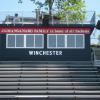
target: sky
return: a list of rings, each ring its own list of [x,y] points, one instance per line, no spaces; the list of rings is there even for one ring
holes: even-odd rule
[[[8,12],[13,11],[11,12],[16,11],[31,11],[31,12],[35,10],[36,8],[33,3],[29,0],[21,0],[24,2],[22,4],[18,4],[18,0],[2,0],[0,3],[0,12],[4,13],[2,12],[7,11]],[[95,11],[97,15],[100,14],[100,0],[85,0],[86,8],[87,11]],[[93,34],[92,37],[93,38],[97,38],[98,37],[98,33],[100,36],[99,32],[100,33],[97,29]],[[92,39],[95,44],[96,41]],[[98,21],[98,18],[97,19]]]
[[[85,0],[86,8],[86,10],[92,11],[96,11],[96,13],[100,13],[100,8],[99,10],[100,6],[100,0]]]
[[[18,4],[18,0],[2,0],[2,2],[0,2],[0,11],[16,11],[20,10],[25,11],[32,11],[32,8],[34,11],[34,6],[32,2],[29,0],[21,0],[24,2],[22,4]],[[86,10],[91,11],[96,11],[98,14],[100,12],[100,8],[99,10],[100,6],[100,0],[85,0],[86,6]]]

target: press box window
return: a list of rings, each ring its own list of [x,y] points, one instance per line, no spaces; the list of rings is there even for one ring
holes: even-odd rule
[[[33,34],[35,35],[28,35],[30,34],[26,35],[25,34],[19,35],[15,34],[15,35],[8,34],[7,36],[6,43],[6,47],[9,48],[44,48],[44,35],[39,34],[37,35]]]
[[[16,39],[15,43],[17,44],[15,44],[16,46],[14,47],[19,48],[23,48],[24,46],[24,35],[16,35]]]
[[[15,35],[7,35],[7,40],[6,41],[7,45],[6,43],[7,47],[14,48],[15,46]]]
[[[84,48],[84,36],[82,35],[76,35],[76,48]]]
[[[84,34],[72,34],[68,35],[70,34],[62,35],[56,34],[50,35],[49,33],[47,40],[48,43],[46,44],[48,44],[47,47],[48,48],[54,49],[52,48],[56,49],[54,48],[59,49],[61,49],[66,48],[64,49],[71,48],[76,48],[76,49],[80,48],[84,48],[84,41],[85,43],[84,38],[85,40]]]
[[[35,35],[35,43],[34,41],[35,45],[35,48],[43,48],[44,42],[44,40],[43,35]]]
[[[67,48],[75,48],[75,35],[68,35],[66,36],[67,44]]]
[[[26,35],[26,47],[29,48],[33,48],[34,46],[34,35]]]
[[[26,48],[44,48],[44,35],[38,35],[40,34],[36,35],[26,35]]]
[[[56,35],[48,35],[48,40],[47,43],[48,41],[47,45],[48,43],[48,48],[56,48]]]
[[[47,45],[48,43],[47,47],[50,48],[64,48],[65,46],[65,35],[48,35],[48,39],[47,43],[48,41]]]
[[[65,46],[65,35],[57,35],[57,48],[64,48]]]

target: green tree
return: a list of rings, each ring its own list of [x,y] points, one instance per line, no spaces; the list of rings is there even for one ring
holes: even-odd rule
[[[40,0],[30,0],[37,5],[38,5],[39,10],[40,9],[45,6],[45,9],[49,9],[49,14],[51,17],[52,13],[52,8],[54,1],[55,0],[44,0],[44,2],[43,2]]]
[[[82,0],[62,0],[61,2],[60,0],[58,7],[59,11],[57,15],[62,19],[66,18],[67,20],[73,22],[77,23],[78,22],[82,22],[85,18],[86,13],[85,10],[85,2]]]
[[[29,0],[31,1],[36,5],[38,5],[38,8],[42,9],[40,8],[43,7],[48,7],[49,11],[49,14],[51,17],[53,5],[54,3],[56,7],[56,11],[57,11],[55,15],[56,16],[60,19],[63,20],[66,18],[68,21],[77,22],[79,22],[80,20],[80,22],[84,20],[85,18],[85,12],[83,12],[85,9],[85,2],[82,0],[44,0],[44,2],[43,2],[40,0]],[[18,0],[20,1],[22,0]]]
[[[54,0],[45,0],[45,4],[48,5],[49,11],[50,16],[52,13],[51,9],[52,11],[52,5],[53,7]]]

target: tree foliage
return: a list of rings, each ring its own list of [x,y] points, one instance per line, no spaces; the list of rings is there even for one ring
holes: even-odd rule
[[[67,20],[73,22],[77,22],[75,23],[83,21],[85,18],[85,14],[87,14],[83,11],[85,11],[85,2],[82,0],[60,0],[58,7],[59,11],[57,15],[62,19],[66,18]]]
[[[53,7],[53,4],[55,4],[56,10],[56,15],[59,19],[64,20],[65,18],[69,21],[76,22],[80,22],[84,20],[85,18],[85,14],[87,13],[84,12],[85,8],[85,2],[82,0],[44,0],[44,2],[43,2],[40,0],[29,0],[31,1],[36,5],[37,5],[40,10],[42,7],[43,7],[47,8],[48,6],[50,16],[52,14],[51,11]]]

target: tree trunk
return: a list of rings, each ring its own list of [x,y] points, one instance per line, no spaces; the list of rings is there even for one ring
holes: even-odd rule
[[[50,6],[49,7],[49,15],[51,18],[52,13],[51,9],[53,8]]]

